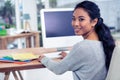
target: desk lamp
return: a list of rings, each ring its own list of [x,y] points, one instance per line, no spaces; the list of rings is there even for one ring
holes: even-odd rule
[[[23,19],[25,20],[25,24],[24,28],[25,32],[27,32],[31,31],[30,22],[29,24],[30,16],[30,15],[26,13],[27,14],[23,14]]]

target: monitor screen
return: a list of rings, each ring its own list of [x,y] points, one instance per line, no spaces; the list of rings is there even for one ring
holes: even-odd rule
[[[52,37],[65,36],[69,36],[74,35],[73,26],[72,28],[71,23],[72,19],[71,21],[72,17],[72,11],[63,11],[65,12],[61,11],[55,11],[53,12],[45,12],[44,14],[45,16],[44,15],[45,25],[46,29],[45,27],[46,33],[46,37]]]
[[[81,40],[82,40],[81,36],[75,36],[73,28],[71,24],[72,18],[73,9],[68,9],[68,8],[66,9],[43,9],[40,11],[41,15],[40,13],[41,17],[41,23],[42,35],[43,47],[64,47],[71,46],[77,42]]]

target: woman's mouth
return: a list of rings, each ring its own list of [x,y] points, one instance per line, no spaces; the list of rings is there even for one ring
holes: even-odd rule
[[[82,28],[74,28],[74,32],[77,33],[79,33],[79,30],[80,32]]]

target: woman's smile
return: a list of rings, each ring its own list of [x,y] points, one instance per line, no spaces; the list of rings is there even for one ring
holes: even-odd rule
[[[74,28],[74,31],[77,36],[80,32],[81,30],[82,32],[82,27],[80,28]]]

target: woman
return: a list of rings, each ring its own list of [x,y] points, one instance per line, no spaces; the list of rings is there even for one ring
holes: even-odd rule
[[[103,22],[103,20],[100,15],[100,11],[97,5],[94,3],[90,1],[84,1],[78,4],[77,4],[73,12],[72,23],[72,25],[74,29],[76,35],[82,35],[84,39],[84,40],[74,45],[72,49],[68,55],[64,57],[65,53],[63,52],[62,54],[64,58],[61,61],[57,62],[50,59],[42,55],[39,57],[39,61],[44,65],[50,70],[57,74],[61,74],[67,71],[73,71],[74,80],[105,80],[106,75],[109,68],[109,66],[113,50],[115,46],[115,43],[110,33],[109,29]]]

